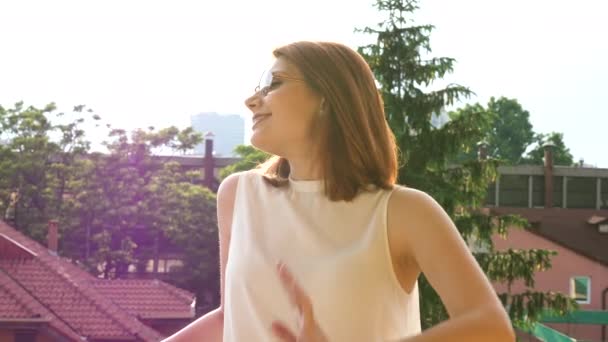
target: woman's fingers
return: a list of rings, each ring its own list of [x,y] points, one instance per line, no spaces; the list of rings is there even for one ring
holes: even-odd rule
[[[276,321],[272,323],[272,328],[273,332],[277,338],[284,342],[295,342],[297,341],[297,337],[288,329],[286,325],[281,322]]]
[[[285,264],[279,263],[277,267],[280,279],[287,291],[289,297],[292,302],[298,309],[300,316],[300,322],[297,336],[293,333],[281,322],[275,321],[272,325],[272,329],[275,335],[284,342],[327,342],[327,338],[314,319],[312,301],[308,295],[298,283]]]
[[[304,325],[314,322],[313,317],[313,311],[311,299],[300,286],[285,264],[279,263],[277,267],[281,281],[286,289],[291,300],[297,307],[302,317]]]

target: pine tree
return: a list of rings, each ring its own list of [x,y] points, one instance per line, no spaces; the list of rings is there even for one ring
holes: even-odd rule
[[[478,106],[466,106],[458,111],[451,121],[440,127],[434,127],[431,123],[432,116],[473,93],[465,86],[453,85],[438,89],[432,89],[433,83],[453,71],[455,59],[449,58],[431,58],[430,35],[434,26],[415,24],[412,18],[418,7],[418,0],[377,0],[375,6],[381,12],[388,18],[374,27],[367,27],[358,31],[375,36],[375,43],[360,47],[359,51],[370,65],[378,82],[384,100],[386,117],[397,139],[402,161],[398,179],[399,183],[427,192],[438,201],[454,221],[464,239],[472,245],[475,256],[491,281],[507,283],[509,289],[515,280],[523,280],[529,291],[522,294],[500,293],[499,297],[508,310],[511,318],[516,326],[524,327],[538,320],[541,310],[546,307],[561,313],[573,306],[573,302],[561,294],[536,292],[534,288],[534,273],[551,267],[552,252],[543,250],[521,250],[495,251],[491,238],[495,234],[507,235],[509,227],[525,225],[524,220],[514,216],[491,217],[483,209],[488,186],[496,177],[498,163],[494,159],[468,161],[458,165],[448,163],[460,152],[481,141],[492,122],[492,115]],[[419,282],[421,302],[421,315],[423,328],[428,328],[447,318],[447,313],[438,296],[422,274]]]

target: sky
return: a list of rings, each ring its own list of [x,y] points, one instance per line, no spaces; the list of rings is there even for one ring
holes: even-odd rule
[[[243,115],[246,119],[246,130],[250,130],[250,116],[242,101],[251,93],[264,69],[271,65],[273,48],[298,40],[338,41],[354,48],[372,41],[373,37],[354,32],[355,28],[373,26],[382,19],[370,0],[265,0],[199,1],[113,0],[97,1],[53,0],[0,0],[0,106],[11,107],[17,100],[36,107],[54,101],[61,111],[68,111],[75,105],[84,104],[100,115],[104,122],[120,128],[188,126],[190,115],[202,112],[214,112]],[[455,71],[437,84],[456,83],[470,87],[477,95],[468,101],[485,104],[491,96],[515,98],[529,112],[534,131],[540,133],[561,132],[575,159],[597,167],[608,168],[608,144],[605,138],[608,125],[608,112],[606,108],[608,71],[608,21],[604,18],[608,10],[608,2],[604,0],[580,0],[575,2],[560,0],[421,0],[415,19],[417,24],[431,24],[436,27],[431,36],[432,56],[456,58]],[[101,140],[106,132],[89,126],[88,137]]]

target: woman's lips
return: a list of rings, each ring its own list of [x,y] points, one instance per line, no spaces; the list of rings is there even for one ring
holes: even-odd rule
[[[272,115],[268,113],[269,114],[255,114],[252,119],[253,121],[253,127],[254,127],[259,123],[268,117]]]

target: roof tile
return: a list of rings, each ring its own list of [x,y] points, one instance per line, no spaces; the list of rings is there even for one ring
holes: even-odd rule
[[[47,319],[49,325],[71,340],[81,340],[81,336],[92,339],[115,339],[157,341],[163,338],[160,334],[138,320],[137,316],[153,318],[193,318],[194,314],[187,315],[186,310],[194,298],[192,294],[158,281],[117,281],[118,290],[111,284],[115,281],[100,281],[70,262],[49,252],[46,248],[0,221],[0,236],[2,240],[0,251],[0,321],[15,318],[26,318],[36,316]],[[129,293],[123,302],[117,291],[124,291]],[[149,296],[158,296],[160,303],[155,303],[155,298]],[[114,293],[109,297],[104,291]]]
[[[571,250],[598,262],[608,266],[608,234],[599,232],[597,228],[597,224],[590,224],[589,221],[591,217],[608,217],[608,210],[578,209],[554,208],[527,208],[498,207],[490,209],[495,214],[516,214],[521,216],[531,222],[535,223],[529,230],[529,231],[561,245]]]
[[[132,280],[98,280],[93,282],[93,286],[101,293],[109,298],[119,306],[132,314],[142,318],[191,318],[194,314],[193,308],[194,296],[187,292],[157,280]]]

